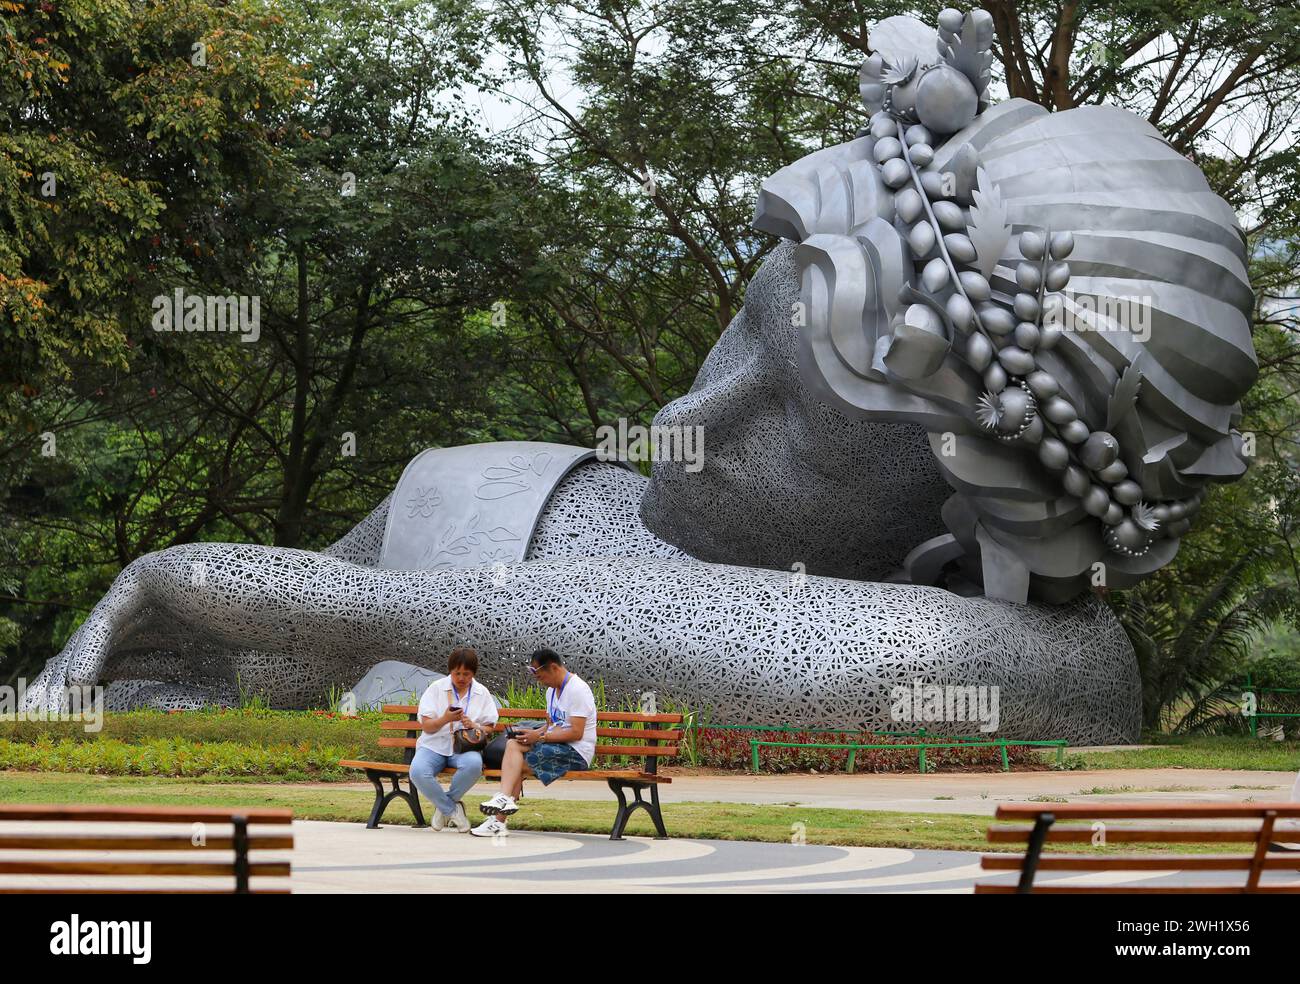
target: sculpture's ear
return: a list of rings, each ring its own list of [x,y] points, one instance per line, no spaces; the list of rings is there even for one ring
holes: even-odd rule
[[[911,261],[905,244],[892,225],[880,219],[867,223],[856,236],[813,235],[795,251],[803,318],[796,331],[800,375],[805,385],[824,402],[853,417],[921,424],[934,431],[965,433],[973,431],[967,409],[979,397],[979,376],[950,354],[938,369],[922,378],[900,379],[883,358],[885,347],[892,343],[891,324],[900,308],[900,289],[912,276]]]
[[[752,226],[755,230],[779,236],[798,243],[818,234],[848,235],[875,217],[890,219],[893,214],[893,194],[884,184],[871,156],[873,138],[863,137],[844,144],[817,151],[781,169],[763,182],[758,195]]]

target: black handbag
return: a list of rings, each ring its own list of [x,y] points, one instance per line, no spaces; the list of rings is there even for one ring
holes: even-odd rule
[[[462,728],[453,733],[453,754],[461,754],[466,752],[477,751],[481,752],[489,745],[490,732],[481,728]]]
[[[510,730],[522,730],[540,727],[542,725],[526,725],[514,724],[488,742],[482,751],[483,764],[485,769],[500,769],[503,762],[506,749],[511,736],[508,732]]]
[[[502,765],[509,737],[502,733],[491,739],[482,750],[483,765],[485,769],[499,770]]]

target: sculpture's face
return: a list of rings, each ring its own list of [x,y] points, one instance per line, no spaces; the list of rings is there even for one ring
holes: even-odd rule
[[[943,531],[938,509],[950,494],[933,461],[922,427],[856,419],[820,400],[802,381],[798,353],[800,284],[790,243],[777,246],[749,287],[744,308],[720,338],[688,394],[664,407],[656,418],[656,426],[702,428],[703,469],[688,472],[686,462],[657,463],[642,506],[642,518],[654,533],[706,561],[785,569],[865,580],[881,580],[894,572],[914,545]]]

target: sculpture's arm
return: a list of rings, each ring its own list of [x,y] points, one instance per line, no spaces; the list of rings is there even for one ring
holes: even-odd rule
[[[375,567],[379,562],[389,507],[392,499],[391,493],[356,526],[341,538],[323,550],[323,554],[364,566]]]
[[[1002,733],[1035,731],[1067,737],[1108,733],[1118,739],[1132,731],[1139,708],[1125,696],[1139,693],[1124,632],[1103,607],[1091,599],[1067,607],[1018,606],[922,587],[795,575],[785,572],[657,559],[601,558],[535,561],[498,567],[405,572],[375,569],[300,550],[193,543],[136,561],[130,586],[117,584],[71,644],[66,680],[78,685],[97,681],[119,633],[146,609],[163,612],[174,625],[195,627],[228,645],[277,655],[240,683],[255,691],[287,676],[294,697],[352,683],[375,660],[397,659],[433,667],[458,643],[480,649],[483,681],[494,689],[516,680],[532,649],[545,645],[562,652],[581,675],[602,679],[613,695],[651,689],[724,719],[889,725],[894,688],[923,682],[998,689]],[[201,584],[188,575],[196,567],[207,572]]]

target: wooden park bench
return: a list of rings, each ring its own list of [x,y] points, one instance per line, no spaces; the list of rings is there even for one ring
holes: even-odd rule
[[[250,887],[250,878],[289,878],[290,861],[251,860],[252,851],[290,851],[293,846],[292,832],[250,833],[250,825],[290,825],[293,819],[291,809],[141,806],[26,805],[0,804],[0,894],[289,894],[289,888]],[[67,832],[66,823],[183,824],[181,829],[164,833],[121,831]],[[151,878],[148,888],[86,887],[62,880],[67,876],[126,876]],[[205,887],[169,887],[165,880],[153,882],[154,876],[181,876],[225,879]],[[57,885],[5,881],[3,876],[60,876]],[[106,853],[147,854],[150,859],[102,857]],[[39,826],[36,830],[15,830],[12,825],[21,821]],[[212,852],[231,852],[231,858],[214,859]],[[158,852],[166,852],[166,859],[158,859]]]
[[[984,854],[980,866],[988,871],[1019,871],[1018,883],[976,884],[976,894],[1046,893],[1181,894],[1300,893],[1300,856],[1274,843],[1293,839],[1292,832],[1275,828],[1278,821],[1300,819],[1300,803],[1104,803],[1002,804],[996,810],[997,820],[1033,821],[1032,825],[991,825],[987,835],[991,843],[1028,843],[1024,854]],[[1092,885],[1035,883],[1036,873],[1048,871],[1099,872],[1121,873],[1163,871],[1208,872],[1239,872],[1242,879],[1232,883],[1201,885]],[[1089,844],[1099,841],[1106,843],[1213,844],[1247,843],[1254,846],[1249,854],[1042,854],[1045,842]],[[1268,869],[1297,871],[1296,884],[1261,884],[1261,874]],[[1222,827],[1204,821],[1259,821],[1248,826]],[[1181,821],[1154,826],[1128,825],[1129,821]]]
[[[684,732],[655,726],[679,724],[683,718],[681,714],[644,714],[628,712],[600,712],[597,716],[596,758],[618,756],[643,759],[639,768],[594,769],[567,773],[561,780],[606,782],[617,798],[618,807],[609,839],[621,841],[629,816],[640,807],[650,815],[660,839],[667,837],[656,787],[672,780],[656,773],[660,758],[677,756]],[[390,801],[400,798],[407,802],[418,826],[426,826],[417,791],[407,780],[407,789],[401,788],[400,780],[408,775],[420,731],[416,705],[383,705],[383,713],[407,715],[405,720],[381,720],[378,746],[404,748],[404,763],[344,760],[339,765],[364,770],[375,789],[375,800],[366,828],[377,828]],[[545,710],[500,708],[496,732],[504,729],[506,720],[544,719]],[[499,778],[500,770],[484,769],[484,778]],[[635,799],[629,803],[624,792],[632,791]],[[643,800],[642,793],[649,790],[650,801]],[[392,788],[386,791],[383,784],[388,779]],[[442,774],[451,775],[456,770],[448,768]],[[525,766],[525,777],[532,774]],[[618,743],[600,739],[619,739]]]

